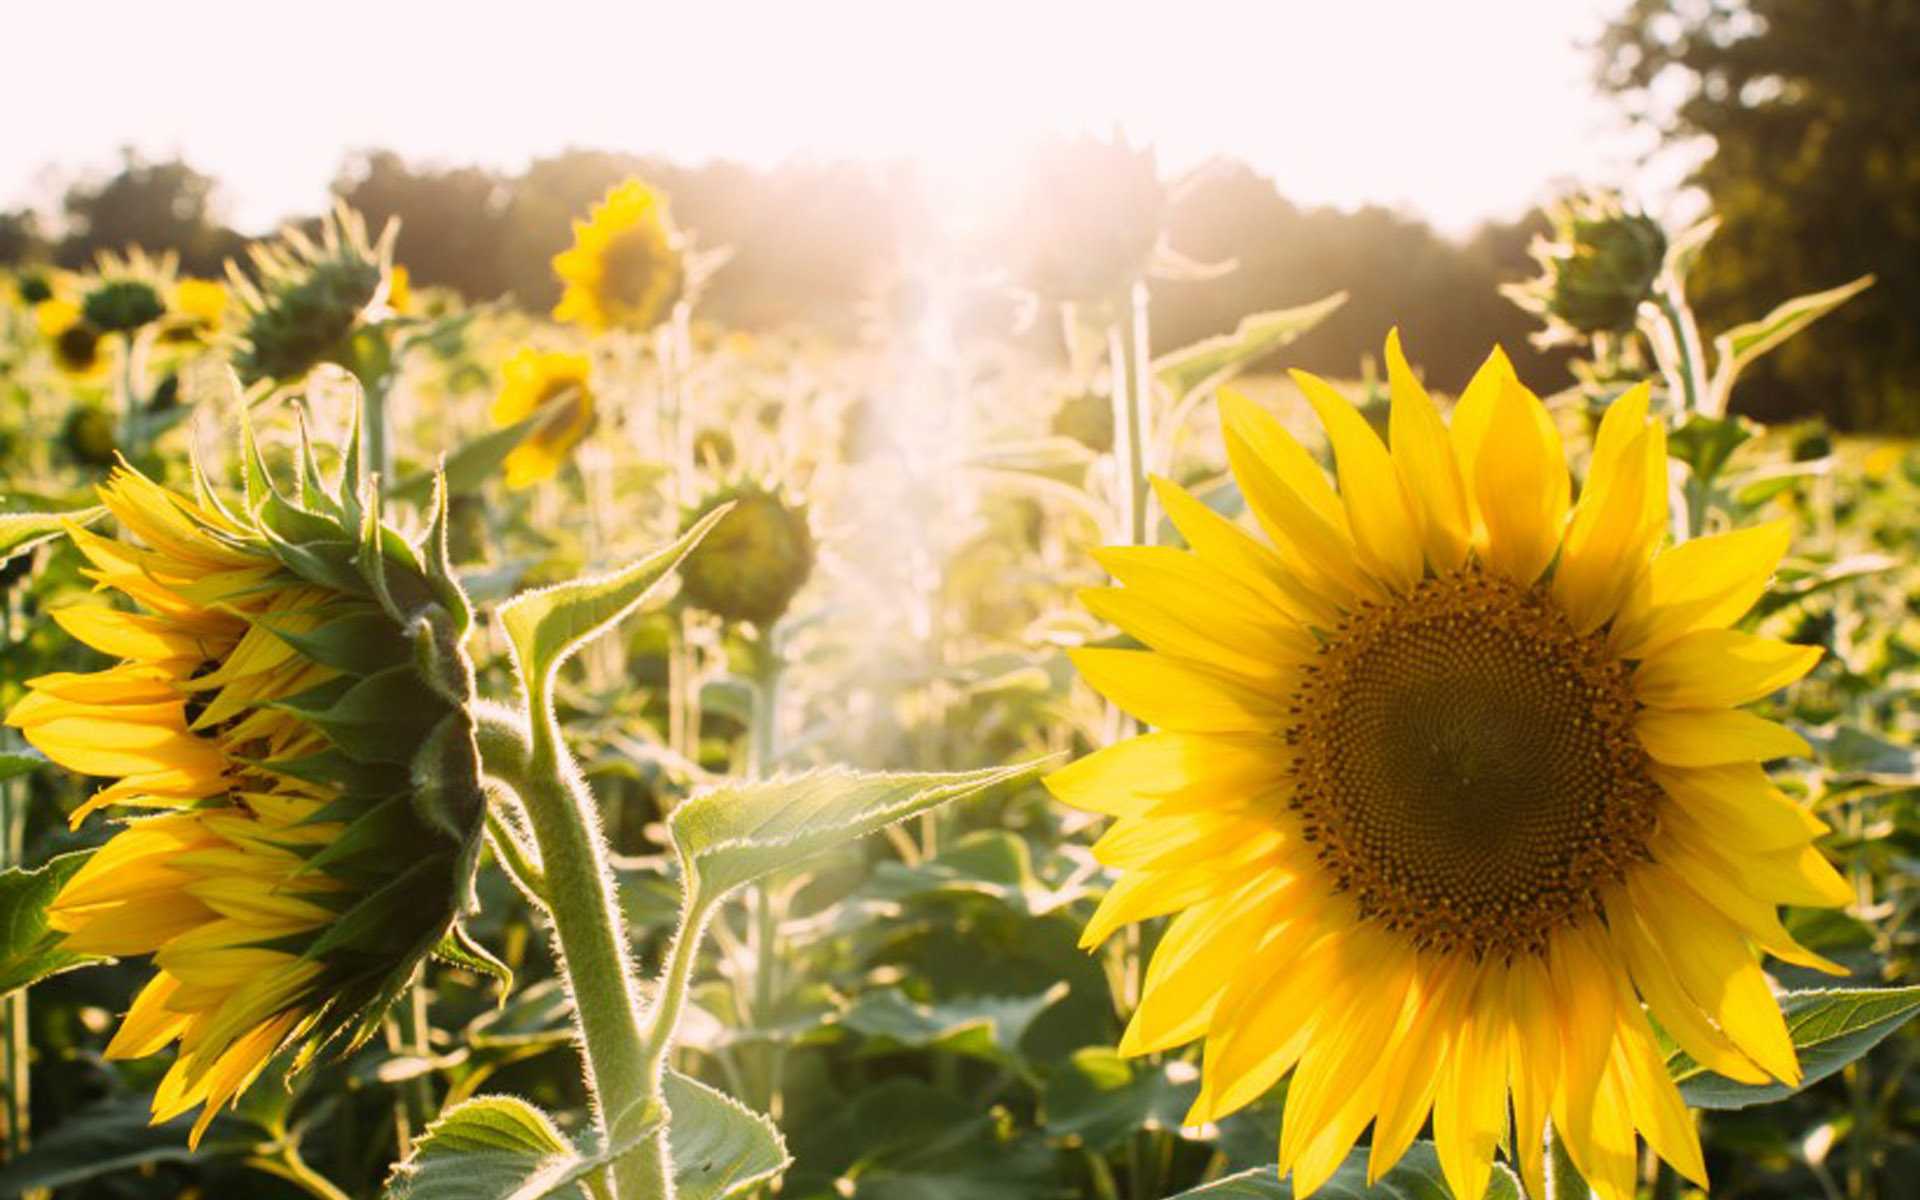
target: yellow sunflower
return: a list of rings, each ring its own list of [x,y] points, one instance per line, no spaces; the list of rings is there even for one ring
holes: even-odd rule
[[[670,219],[666,197],[635,178],[614,186],[592,211],[590,220],[574,222],[574,245],[556,256],[552,264],[565,289],[553,315],[556,320],[574,322],[592,331],[620,328],[645,331],[661,323],[681,294],[685,280],[683,240]]]
[[[218,330],[223,323],[229,303],[228,287],[218,281],[190,277],[179,280],[175,286],[173,298],[175,309],[195,326],[207,330]]]
[[[287,1045],[363,1038],[427,952],[448,934],[476,853],[480,811],[476,762],[459,763],[465,712],[458,679],[429,678],[414,667],[416,644],[457,645],[440,598],[449,586],[394,534],[379,551],[346,530],[363,524],[330,500],[322,511],[301,510],[276,495],[261,499],[261,524],[235,517],[220,504],[175,495],[123,465],[99,491],[124,533],[116,540],[68,526],[96,584],[132,600],[138,611],[91,603],[54,611],[53,620],[74,638],[120,662],[101,671],[39,676],[5,719],[54,762],[79,774],[113,779],[72,815],[75,825],[105,806],[160,811],[128,821],[70,879],[49,906],[49,923],[76,953],[152,956],[155,969],[106,1049],[108,1058],[145,1057],[177,1042],[179,1052],[152,1099],[155,1123],[204,1105],[190,1140]]]
[[[592,363],[585,355],[521,348],[503,366],[503,385],[489,413],[495,426],[503,427],[524,420],[540,409],[553,404],[564,404],[566,409],[515,447],[505,460],[507,486],[518,490],[552,477],[567,458],[568,453],[592,430],[596,421],[595,401],[589,385]]]
[[[1260,1096],[1291,1071],[1278,1158],[1302,1197],[1326,1181],[1371,1122],[1370,1173],[1389,1170],[1431,1115],[1441,1164],[1455,1196],[1483,1195],[1512,1102],[1515,1159],[1537,1195],[1547,1120],[1601,1197],[1632,1200],[1638,1133],[1685,1177],[1706,1184],[1698,1140],[1647,1016],[1699,1062],[1737,1081],[1797,1081],[1801,1069],[1756,953],[1832,970],[1783,930],[1776,904],[1844,905],[1850,890],[1811,844],[1826,828],[1773,787],[1761,763],[1810,752],[1794,732],[1738,708],[1801,677],[1821,653],[1729,629],[1762,592],[1789,539],[1780,523],[1661,547],[1667,526],[1665,434],[1640,386],[1607,410],[1577,502],[1554,423],[1496,350],[1444,422],[1389,335],[1390,446],[1323,380],[1295,375],[1329,434],[1340,490],[1274,417],[1239,397],[1221,398],[1229,462],[1266,543],[1168,482],[1154,481],[1166,511],[1192,548],[1108,548],[1098,558],[1123,586],[1088,591],[1085,603],[1150,649],[1081,649],[1073,657],[1090,684],[1156,730],[1097,752],[1049,778],[1060,800],[1117,818],[1094,852],[1122,873],[1085,930],[1091,946],[1123,924],[1177,912],[1155,953],[1121,1049],[1140,1055],[1205,1037],[1203,1088],[1188,1121],[1214,1121]]]
[[[76,380],[89,381],[101,378],[106,372],[108,363],[99,331],[84,321],[79,306],[65,299],[52,298],[35,305],[34,312],[36,327],[49,344],[56,364],[64,374]]]

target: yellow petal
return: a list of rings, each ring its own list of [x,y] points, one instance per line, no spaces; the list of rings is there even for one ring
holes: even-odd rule
[[[1199,610],[1190,602],[1193,595],[1218,595],[1214,592],[1190,592],[1177,600],[1162,599],[1163,594],[1136,588],[1081,589],[1076,596],[1091,613],[1128,633],[1151,648],[1255,681],[1274,682],[1288,678],[1291,669],[1313,651],[1311,637],[1293,626],[1294,640],[1273,636],[1285,628],[1270,620],[1264,624],[1242,623],[1225,609]]]
[[[1506,384],[1516,376],[1503,351],[1496,347],[1471,379],[1454,406],[1449,425],[1449,435],[1460,471],[1469,511],[1472,544],[1484,553],[1487,543],[1487,531],[1477,491],[1477,467],[1481,448],[1486,441],[1497,399]]]
[[[1142,991],[1142,998],[1118,1047],[1121,1054],[1139,1055],[1185,1044],[1203,1035],[1215,1009],[1234,976],[1259,945],[1264,934],[1284,921],[1302,919],[1301,914],[1290,911],[1284,894],[1294,881],[1283,873],[1273,873],[1252,882],[1235,893],[1204,902],[1175,917],[1153,953]]]
[[[1538,399],[1516,381],[1508,378],[1495,399],[1486,435],[1475,463],[1474,478],[1479,510],[1487,530],[1486,562],[1493,569],[1526,586],[1537,580],[1558,551],[1568,509],[1570,482],[1559,435]]]
[[[168,1009],[165,1004],[177,989],[177,980],[162,971],[154,975],[138,994],[104,1053],[107,1059],[141,1058],[156,1052],[178,1038],[190,1022],[190,1016]]]
[[[1634,672],[1633,684],[1636,697],[1647,706],[1671,708],[1722,708],[1738,706],[1767,696],[1802,677],[1816,665],[1824,652],[1820,647],[1795,645],[1726,629],[1701,629],[1674,639],[1650,653]]]
[[[1722,1031],[1713,1025],[1699,1004],[1687,994],[1662,950],[1646,931],[1624,892],[1617,892],[1607,903],[1609,934],[1634,983],[1655,1018],[1681,1048],[1700,1065],[1737,1082],[1759,1085],[1769,1082],[1769,1076],[1748,1058]]]
[[[1610,633],[1611,646],[1622,657],[1641,660],[1668,641],[1699,629],[1724,628],[1743,615],[1763,593],[1790,541],[1790,525],[1782,521],[1688,541],[1659,555],[1629,593]]]
[[[1212,801],[1224,807],[1235,806],[1248,796],[1266,791],[1278,782],[1288,763],[1279,746],[1264,738],[1232,737],[1158,731],[1121,741],[1086,756],[1045,777],[1044,784],[1060,802],[1085,810],[1117,816],[1143,815],[1169,800]]]
[[[1403,354],[1397,329],[1387,335],[1386,356],[1391,394],[1389,425],[1390,454],[1419,527],[1425,558],[1438,571],[1454,570],[1463,564],[1472,541],[1472,517],[1461,472],[1447,430],[1432,399],[1414,375]]]
[[[1650,475],[1665,468],[1665,429],[1657,424],[1645,427],[1622,452],[1620,467],[1603,475],[1597,469],[1591,474],[1575,511],[1553,582],[1554,593],[1576,631],[1585,636],[1616,615],[1635,580],[1639,577],[1665,527],[1665,492],[1647,486]]]
[[[1501,972],[1484,967],[1477,982],[1467,1018],[1442,1067],[1435,1097],[1433,1123],[1436,1149],[1447,1183],[1455,1196],[1483,1196],[1488,1186],[1495,1150],[1505,1126],[1507,1090],[1510,1018],[1506,1005],[1505,982]]]
[[[1664,790],[1685,818],[1691,819],[1731,849],[1742,851],[1780,850],[1804,844],[1829,832],[1829,826],[1777,789],[1757,761],[1688,769],[1649,764],[1649,774]]]
[[[1736,709],[1688,710],[1644,709],[1635,718],[1636,731],[1648,753],[1656,762],[1675,767],[1706,767],[1739,762],[1758,762],[1781,758],[1811,757],[1811,749],[1799,735],[1779,724]]]
[[[1202,560],[1298,623],[1337,624],[1341,615],[1337,605],[1292,574],[1278,555],[1270,548],[1176,484],[1155,476],[1152,481],[1158,499],[1179,532]],[[1116,577],[1126,581],[1111,564],[1106,564]],[[1112,547],[1095,557],[1113,554]]]
[[[1360,560],[1370,573],[1399,592],[1410,589],[1424,574],[1424,559],[1416,520],[1408,505],[1390,455],[1374,431],[1346,399],[1320,378],[1297,370],[1289,372],[1319,416],[1334,453],[1340,484],[1339,489]]]
[[[50,615],[64,631],[84,644],[114,657],[154,662],[176,659],[198,659],[212,657],[220,648],[159,618],[131,613],[96,605],[87,605],[54,610]]]
[[[1410,1003],[1417,1007],[1408,1026],[1385,1052],[1380,1101],[1368,1162],[1369,1187],[1398,1162],[1427,1119],[1437,1088],[1441,1064],[1460,1027],[1464,1024],[1475,975],[1451,960],[1417,981]]]
[[[1075,648],[1068,655],[1088,685],[1146,724],[1189,732],[1242,733],[1276,732],[1283,727],[1284,696],[1266,696],[1222,673],[1153,652],[1099,648]]]
[[[1800,1071],[1787,1027],[1764,976],[1739,930],[1705,903],[1696,899],[1679,879],[1656,864],[1641,867],[1628,877],[1626,886],[1635,911],[1655,942],[1660,945],[1686,993],[1715,1019],[1721,1029],[1753,1061],[1783,1083],[1798,1084]]]
[[[1377,588],[1361,569],[1342,505],[1313,460],[1273,416],[1241,397],[1223,393],[1221,400],[1229,463],[1248,504],[1275,547],[1288,572],[1315,591],[1342,602],[1377,595]]]
[[[1613,1070],[1619,1081],[1633,1125],[1640,1129],[1651,1147],[1678,1172],[1704,1189],[1709,1185],[1697,1132],[1684,1100],[1669,1075],[1644,1015],[1630,992],[1622,997],[1620,1024],[1616,1028]]]

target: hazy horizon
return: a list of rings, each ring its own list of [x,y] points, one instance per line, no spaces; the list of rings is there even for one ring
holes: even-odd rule
[[[115,170],[123,145],[152,158],[179,157],[218,180],[220,218],[250,234],[315,208],[345,157],[358,149],[391,149],[416,162],[517,171],[532,159],[574,147],[657,155],[690,165],[723,158],[762,168],[793,159],[916,162],[952,201],[959,222],[1000,200],[1028,144],[1049,133],[1117,130],[1157,148],[1170,174],[1220,154],[1246,161],[1298,204],[1396,207],[1457,235],[1489,219],[1512,219],[1568,183],[1622,183],[1642,145],[1591,83],[1586,41],[1618,0],[1479,0],[1488,19],[1380,0],[1329,9],[1239,11],[1237,4],[1201,4],[1183,25],[1192,46],[1160,43],[1126,5],[1058,4],[1031,13],[1006,0],[969,5],[965,20],[849,1],[800,11],[735,2],[636,17],[579,0],[552,0],[529,27],[440,2],[394,7],[344,0],[326,22],[267,28],[254,8],[218,2],[190,25],[159,9],[115,12],[116,35],[89,48],[92,75],[157,79],[129,106],[127,90],[76,82],[58,55],[16,63],[17,84],[44,107],[0,144],[0,207],[54,208],[66,184]],[[58,36],[59,19],[46,9],[23,12],[25,43]],[[1641,200],[1659,205],[1671,190],[1671,178],[1643,186]],[[254,53],[264,41],[283,44],[280,55]]]

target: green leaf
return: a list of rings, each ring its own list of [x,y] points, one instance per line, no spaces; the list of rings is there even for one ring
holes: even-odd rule
[[[1866,275],[1842,286],[1788,300],[1759,320],[1741,325],[1722,333],[1714,340],[1718,357],[1716,371],[1726,374],[1736,374],[1761,356],[1797,334],[1840,305],[1873,284],[1874,276]]]
[[[544,697],[554,672],[564,660],[588,640],[606,630],[637,608],[731,507],[723,505],[707,515],[674,542],[610,574],[584,578],[521,594],[499,606],[498,615],[509,637],[519,671],[530,697]]]
[[[58,973],[107,959],[103,956],[79,954],[60,948],[61,935],[47,927],[47,908],[62,887],[90,858],[92,850],[63,854],[32,870],[12,869],[0,873],[0,996]]]
[[[31,749],[19,749],[0,752],[0,781],[16,778],[33,772],[47,765],[50,761],[41,752]]]
[[[1891,741],[1873,732],[1855,726],[1840,724],[1817,729],[1796,727],[1815,749],[1817,759],[1828,772],[1838,777],[1857,778],[1880,784],[1905,785],[1920,782],[1920,749]]]
[[[1044,1097],[1045,1127],[1050,1136],[1072,1138],[1100,1153],[1125,1143],[1138,1130],[1178,1130],[1200,1089],[1199,1075],[1194,1065],[1177,1059],[1160,1064],[1122,1056],[1112,1047],[1090,1046],[1079,1049],[1049,1078]]]
[[[382,1193],[391,1200],[505,1200],[509,1197],[557,1196],[585,1200],[583,1189],[555,1182],[579,1162],[579,1156],[546,1114],[524,1101],[509,1096],[479,1096],[452,1107],[426,1129],[407,1158],[396,1166]]]
[[[727,785],[694,797],[675,810],[670,821],[674,842],[688,874],[710,901],[772,871],[947,802],[1009,783],[1032,773],[1040,764],[1030,763],[959,773],[867,774],[835,769],[769,780]]]
[[[1416,1142],[1395,1167],[1370,1187],[1366,1184],[1367,1149],[1355,1149],[1327,1183],[1314,1193],[1316,1200],[1458,1200],[1445,1184],[1436,1151],[1430,1142]],[[1177,1195],[1168,1200],[1290,1200],[1295,1196],[1290,1182],[1282,1180],[1273,1165],[1253,1169]],[[1523,1200],[1519,1181],[1504,1165],[1495,1164],[1490,1185],[1482,1200]]]
[[[500,1004],[504,1007],[507,996],[511,993],[514,977],[513,970],[476,939],[459,920],[435,948],[433,956],[448,963],[493,979]]]
[[[1067,994],[1068,984],[1061,982],[1033,996],[979,996],[932,1004],[915,1003],[895,987],[864,993],[838,1020],[838,1024],[868,1038],[863,1054],[885,1054],[905,1048],[936,1048],[1005,1066],[1022,1074],[1028,1073],[1018,1045],[1039,1015]]]
[[[790,1160],[781,1135],[772,1122],[711,1087],[669,1070],[664,1079],[664,1095],[671,1114],[669,1140],[678,1200],[714,1200],[737,1193],[783,1170]]]
[[[60,1188],[108,1174],[163,1163],[233,1157],[250,1151],[258,1140],[243,1122],[229,1116],[216,1117],[197,1151],[189,1148],[187,1136],[195,1119],[192,1113],[160,1125],[152,1124],[149,1098],[142,1094],[108,1100],[83,1110],[45,1131],[35,1129],[33,1145],[27,1152],[0,1168],[0,1195],[21,1196],[42,1189]]]
[[[70,512],[56,513],[0,513],[0,564],[5,562],[63,534],[69,521],[83,526],[93,523],[106,513],[105,507],[95,506]]]
[[[1790,991],[1781,995],[1781,1005],[1804,1073],[1800,1086],[1740,1084],[1708,1072],[1679,1051],[1669,1056],[1668,1068],[1689,1105],[1710,1109],[1738,1109],[1782,1099],[1823,1080],[1863,1056],[1920,1011],[1920,985],[1901,988],[1851,988]]]
[[[529,438],[539,433],[567,411],[566,404],[545,405],[527,417],[511,425],[490,431],[458,447],[444,461],[447,494],[457,496],[480,490],[487,481],[498,476],[499,469],[511,452]],[[425,471],[410,476],[384,489],[388,498],[422,505],[432,497],[435,471]]]
[[[1154,376],[1176,399],[1228,381],[1265,354],[1284,346],[1315,326],[1347,301],[1347,293],[1342,291],[1308,304],[1292,308],[1251,314],[1242,319],[1232,333],[1214,336],[1163,356],[1153,363]]]
[[[324,733],[333,746],[358,763],[409,764],[431,728],[447,714],[447,703],[428,688],[410,664],[392,667],[360,680],[336,696],[320,693],[321,704],[299,696],[275,705],[297,714]]]

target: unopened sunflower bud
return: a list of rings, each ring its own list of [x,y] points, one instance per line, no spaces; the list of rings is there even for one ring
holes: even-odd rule
[[[711,496],[685,517],[683,532],[722,504],[734,504],[681,564],[682,594],[688,602],[727,621],[752,623],[765,630],[780,619],[810,575],[814,562],[815,546],[804,507],[789,504],[773,492],[753,484],[742,484]]]
[[[229,263],[233,295],[244,320],[235,365],[243,380],[296,381],[321,362],[346,362],[353,334],[382,286],[393,226],[377,245],[369,244],[362,220],[343,206],[324,224],[319,243],[290,228],[277,243],[251,248],[255,279],[249,280]]]
[[[1152,149],[1085,137],[1048,147],[1033,160],[1017,230],[1019,269],[1027,286],[1044,299],[1061,302],[1119,302],[1150,266],[1168,215],[1169,201]]]
[[[102,672],[40,676],[6,717],[35,746],[70,771],[114,780],[73,814],[75,824],[105,806],[157,811],[128,821],[63,888],[50,907],[50,923],[77,953],[151,956],[155,969],[106,1051],[109,1058],[145,1057],[178,1042],[178,1051],[152,1102],[157,1121],[203,1105],[191,1140],[283,1050],[298,1046],[301,1065],[332,1041],[354,1046],[376,1030],[383,1013],[468,904],[485,809],[471,715],[472,668],[460,644],[469,616],[445,565],[441,525],[419,546],[381,524],[370,493],[303,487],[301,504],[277,492],[253,453],[246,508],[232,509],[203,487],[199,500],[171,492],[123,466],[99,490],[121,529],[116,539],[68,526],[93,581],[131,600],[134,610],[89,603],[55,611],[54,620],[75,638],[121,661]]]
[[[1650,299],[1666,255],[1667,239],[1659,224],[1645,215],[1626,210],[1616,196],[1606,193],[1574,197],[1550,209],[1554,238],[1537,242],[1532,252],[1542,267],[1542,275],[1508,292],[1524,307],[1580,335],[1622,332],[1633,329],[1640,304]]]
[[[104,332],[131,332],[160,318],[165,312],[165,306],[155,288],[145,281],[134,279],[110,279],[99,284],[83,298],[82,313],[87,323]]]
[[[83,403],[70,410],[62,431],[62,445],[75,462],[92,467],[109,467],[115,463],[117,450],[115,417],[95,404]]]

